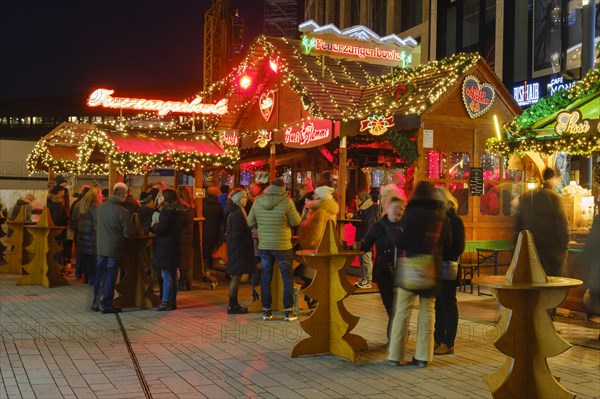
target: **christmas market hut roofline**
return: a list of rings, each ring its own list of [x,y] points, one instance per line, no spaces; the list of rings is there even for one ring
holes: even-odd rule
[[[202,93],[202,97],[221,96],[229,99],[230,111],[226,116],[204,118],[211,121],[213,129],[238,129],[245,133],[250,133],[250,129],[246,129],[246,123],[250,115],[250,110],[258,101],[260,95],[272,85],[287,86],[299,97],[299,103],[308,115],[298,111],[294,120],[284,121],[277,127],[282,130],[289,124],[297,123],[308,117],[345,121],[363,119],[376,114],[388,116],[396,114],[420,115],[424,112],[476,65],[486,63],[476,54],[459,54],[412,68],[405,68],[376,65],[365,62],[328,57],[317,57],[305,54],[301,49],[301,41],[261,36],[250,46],[248,54],[238,67],[222,80],[213,84]],[[248,77],[252,83],[246,90],[240,88],[241,77]],[[499,80],[493,83],[497,90],[504,90]],[[271,62],[277,64],[277,72],[268,69]],[[293,106],[295,101],[288,98],[285,106]]]
[[[26,160],[28,171],[31,173],[44,172],[48,173],[50,171],[61,174],[80,174],[77,155],[79,147],[90,132],[94,130],[94,125],[63,122],[39,140],[36,144]]]
[[[217,143],[202,133],[198,133],[171,131],[167,132],[130,130],[120,131],[103,126],[70,124],[64,123],[58,133],[54,131],[40,140],[28,158],[28,165],[30,172],[45,171],[51,170],[55,172],[66,173],[95,175],[108,173],[108,161],[112,161],[119,173],[128,174],[142,174],[151,168],[174,167],[186,171],[192,171],[197,164],[208,164],[216,166],[233,167],[239,160],[239,151],[235,148],[224,149]],[[69,148],[69,159],[57,159],[51,156],[55,148]],[[67,131],[78,131],[77,140],[68,146],[61,142]],[[76,158],[72,156],[76,151]]]
[[[552,95],[543,98],[509,123],[504,124],[502,132],[502,141],[495,138],[488,140],[487,147],[489,152],[497,155],[508,156],[514,153],[520,154],[531,151],[544,155],[550,155],[559,152],[566,152],[573,155],[588,155],[595,151],[600,151],[600,87],[600,64],[594,69],[589,71],[587,75],[568,89],[558,91]],[[590,130],[586,133],[569,133],[558,135],[554,130],[558,116],[562,113],[577,113],[578,125],[585,124],[586,119]]]

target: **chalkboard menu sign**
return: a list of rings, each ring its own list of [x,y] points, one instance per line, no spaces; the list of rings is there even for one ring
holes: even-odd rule
[[[484,192],[484,188],[483,169],[482,167],[470,167],[469,190],[469,194],[472,196],[481,196]]]

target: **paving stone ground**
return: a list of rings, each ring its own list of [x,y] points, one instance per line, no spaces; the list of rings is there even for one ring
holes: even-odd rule
[[[119,316],[125,328],[141,373],[153,398],[492,398],[482,378],[500,367],[505,357],[492,346],[499,332],[494,324],[461,319],[455,354],[436,358],[426,369],[410,366],[396,367],[386,364],[385,330],[387,321],[378,294],[352,295],[344,301],[350,312],[361,318],[354,332],[368,340],[369,348],[355,364],[335,356],[325,355],[292,359],[289,355],[296,342],[305,336],[298,322],[284,323],[282,315],[276,314],[276,320],[263,322],[258,314],[227,316],[226,311],[226,282],[222,282],[217,290],[211,291],[198,282],[194,290],[180,293],[178,309],[172,313],[127,308]],[[38,286],[15,286],[16,276],[0,273],[0,398],[145,398],[144,390],[115,315],[102,315],[89,310],[91,287],[79,284],[49,289]],[[561,376],[561,384],[581,398],[600,398],[600,350],[573,345],[567,352],[547,360],[555,376]],[[241,287],[240,300],[250,299],[248,284]],[[467,294],[460,294],[460,300],[474,300],[480,298]],[[415,343],[409,343],[409,357]],[[563,321],[562,328],[569,328],[569,323]]]

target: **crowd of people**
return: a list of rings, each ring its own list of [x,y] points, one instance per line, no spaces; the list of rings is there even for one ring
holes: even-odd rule
[[[376,191],[359,191],[353,199],[352,213],[346,214],[356,229],[354,249],[361,249],[359,289],[369,289],[375,281],[387,316],[388,360],[394,364],[403,364],[409,335],[409,322],[415,301],[419,299],[415,354],[411,362],[423,368],[437,355],[453,354],[458,324],[457,288],[459,284],[459,261],[465,247],[465,229],[458,212],[458,201],[448,189],[423,181],[416,184],[408,200],[398,181]],[[125,183],[117,183],[110,194],[95,186],[83,186],[71,204],[65,180],[60,175],[49,192],[46,204],[55,225],[69,227],[54,238],[66,249],[54,259],[65,267],[70,261],[71,248],[67,243],[71,238],[75,245],[75,277],[93,288],[92,310],[105,314],[120,312],[113,305],[115,285],[128,240],[137,233],[131,219],[137,214],[143,233],[154,235],[151,254],[153,275],[159,283],[161,303],[155,311],[169,311],[177,309],[177,291],[190,288],[192,282],[195,203],[190,191],[184,186],[173,189],[160,182],[141,194],[138,200],[133,197]],[[229,282],[227,314],[242,314],[248,311],[238,300],[240,280],[244,274],[251,275],[252,299],[262,301],[262,320],[273,319],[271,284],[274,266],[277,261],[283,284],[284,321],[293,321],[298,317],[294,310],[294,250],[318,248],[328,222],[336,223],[340,210],[339,200],[329,181],[323,181],[315,187],[310,179],[304,179],[299,188],[299,199],[293,202],[283,179],[274,179],[268,187],[254,182],[247,187],[207,186],[203,200],[202,255],[205,267],[210,267],[214,261],[213,252],[225,242]],[[518,208],[515,230],[527,229],[533,232],[539,255],[547,275],[564,276],[568,234],[567,220],[561,200],[553,190],[553,185],[560,177],[554,169],[548,169],[543,172],[544,186],[523,195]],[[407,258],[431,263],[433,276],[431,284],[417,289],[404,284],[401,269],[408,267]],[[40,214],[41,206],[33,208],[35,198],[25,197],[14,206],[13,217],[25,206],[30,213]],[[296,269],[296,278],[303,279],[303,287],[308,287],[316,272],[305,264]],[[598,291],[588,292],[588,302],[600,309]],[[588,257],[595,265],[600,258],[597,244]],[[597,237],[599,220],[597,216],[592,235]],[[306,298],[310,308],[317,305],[316,301]],[[589,278],[598,282],[597,273]]]

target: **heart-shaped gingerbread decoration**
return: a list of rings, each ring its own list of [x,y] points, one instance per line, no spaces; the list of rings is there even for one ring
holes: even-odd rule
[[[495,99],[495,91],[492,85],[488,83],[481,83],[477,77],[470,75],[465,78],[463,83],[462,94],[464,104],[468,113],[471,118],[476,118],[482,115],[490,109]]]
[[[259,99],[259,107],[261,114],[265,120],[265,121],[269,121],[274,109],[275,101],[275,95],[274,91],[268,91],[262,93]]]

